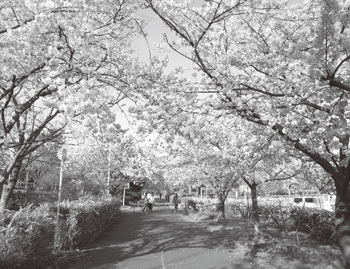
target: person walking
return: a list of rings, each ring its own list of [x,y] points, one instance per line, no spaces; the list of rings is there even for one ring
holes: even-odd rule
[[[179,198],[177,193],[175,193],[173,198],[173,202],[175,211],[176,214],[178,210],[179,201],[180,203]]]
[[[153,211],[153,207],[155,200],[153,193],[151,193],[148,200],[149,210],[151,212]]]
[[[142,211],[143,212],[148,212],[149,210],[149,193],[146,192],[144,196],[144,205]]]

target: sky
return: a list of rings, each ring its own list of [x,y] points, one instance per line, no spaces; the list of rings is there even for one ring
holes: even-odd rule
[[[170,40],[175,37],[168,28],[152,11],[148,10],[144,10],[139,14],[145,22],[145,26],[144,31],[147,33],[148,45],[144,37],[140,37],[135,39],[133,43],[138,54],[143,61],[149,62],[149,58],[148,43],[149,45],[152,56],[156,56],[162,58],[169,57],[169,65],[168,70],[172,70],[178,67],[182,67],[185,69],[192,69],[193,64],[188,60],[183,57],[179,57],[179,55],[174,52],[170,50],[166,51],[161,51],[157,48],[157,44],[164,43],[165,45],[164,36],[165,33]],[[198,2],[203,0],[195,0]]]
[[[157,56],[165,58],[167,55],[169,58],[169,71],[177,67],[182,67],[185,69],[190,69],[193,67],[193,63],[183,57],[179,57],[179,55],[174,52],[170,51],[166,52],[162,52],[157,49],[156,44],[164,42],[164,33],[170,38],[174,36],[164,23],[151,11],[148,9],[140,12],[140,17],[145,20],[146,26],[144,30],[147,34],[148,43],[149,43],[152,56]],[[143,37],[138,37],[140,38],[135,39],[133,43],[141,59],[148,61],[149,59],[149,54],[147,46],[147,43]],[[192,0],[194,6],[199,6],[205,4],[205,0]],[[289,2],[291,5],[300,3],[305,0],[290,0]],[[185,1],[183,0],[177,0],[180,1]]]
[[[164,58],[168,57],[169,61],[168,69],[169,71],[173,70],[178,67],[182,67],[186,71],[185,74],[186,76],[191,77],[191,71],[195,65],[192,62],[170,50],[168,51],[161,51],[157,48],[157,44],[165,43],[164,38],[165,33],[169,39],[173,38],[174,36],[163,22],[151,11],[148,8],[147,10],[143,10],[138,14],[145,22],[145,26],[144,31],[147,35],[147,42],[143,36],[134,39],[132,43],[136,52],[140,59],[146,62],[149,62],[149,49],[150,49],[152,56],[156,56],[160,58]],[[124,128],[129,128],[130,126],[127,117],[124,113],[119,113],[117,119],[118,123]],[[193,5],[198,6],[206,2],[203,0],[193,0]],[[290,5],[302,3],[305,0],[290,0]],[[124,103],[125,114],[127,112],[127,108],[132,104],[129,102]]]
[[[176,68],[181,67],[185,71],[185,75],[189,77],[191,76],[193,67],[193,63],[187,59],[170,50],[166,51],[160,51],[157,46],[157,44],[164,43],[165,45],[164,36],[165,33],[170,40],[174,37],[174,36],[164,23],[151,11],[148,9],[140,11],[139,16],[144,20],[145,24],[144,31],[147,35],[147,42],[143,36],[134,39],[132,43],[136,52],[140,59],[148,63],[149,61],[149,49],[151,52],[151,57],[156,56],[162,59],[168,57],[169,61],[168,68],[166,69],[170,71]],[[126,115],[124,115],[128,113],[119,113],[117,119],[118,123],[124,128],[128,128],[131,127],[129,123]],[[206,2],[203,0],[193,0],[193,5],[198,6]],[[126,101],[123,108],[126,110],[132,103]]]

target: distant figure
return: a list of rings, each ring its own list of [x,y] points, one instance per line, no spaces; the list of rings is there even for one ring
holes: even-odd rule
[[[176,214],[178,210],[179,198],[177,193],[175,193],[173,198],[173,202],[175,211]]]
[[[151,193],[148,199],[148,201],[149,211],[151,212],[153,211],[153,207],[155,200],[153,193]]]
[[[148,212],[149,210],[149,198],[150,194],[146,192],[144,198],[144,206],[142,210],[142,212]]]

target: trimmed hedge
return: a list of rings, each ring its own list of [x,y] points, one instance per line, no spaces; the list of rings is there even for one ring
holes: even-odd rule
[[[56,212],[57,208],[49,204],[44,204],[34,208],[29,206],[16,212],[7,212],[4,218],[0,220],[0,268],[49,268],[54,260],[53,250],[56,221]],[[118,199],[107,197],[98,199],[89,197],[85,197],[77,201],[69,202],[64,202],[60,211],[61,215],[59,228],[60,230],[60,235],[57,246],[59,250],[69,250],[86,246],[94,240],[109,226],[114,223],[120,212],[120,203]]]
[[[87,200],[81,199],[72,203],[67,202],[61,206],[65,211],[69,210],[60,218],[60,234],[58,248],[61,250],[69,250],[79,248],[86,246],[96,239],[103,231],[115,221],[120,213],[119,208],[121,204],[119,200],[112,198],[108,198],[103,200]]]

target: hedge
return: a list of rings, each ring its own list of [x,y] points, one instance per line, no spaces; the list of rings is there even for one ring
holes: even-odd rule
[[[302,207],[288,206],[281,204],[275,205],[266,203],[259,206],[259,215],[261,220],[270,224],[282,230],[289,231],[297,231],[309,234],[311,238],[318,240],[323,243],[334,243],[335,237],[334,238],[335,231],[334,212],[324,210]],[[225,203],[227,210],[231,212],[244,218],[248,219],[252,216],[251,212],[252,208],[245,203],[238,201],[230,201]],[[217,202],[217,199],[211,199],[190,197],[185,199],[193,201],[200,210],[208,210],[213,211]]]
[[[62,250],[69,250],[79,248],[86,246],[96,239],[103,231],[115,221],[120,213],[119,208],[121,204],[118,199],[109,198],[104,200],[87,200],[81,199],[72,203],[68,202],[62,205],[62,208],[67,211],[62,217],[60,221],[60,235],[58,247]]]
[[[0,221],[0,268],[48,268],[54,259],[54,239],[56,223],[56,213],[57,207],[48,204],[44,204],[37,207],[29,206],[16,212],[7,211],[5,215]],[[59,228],[60,232],[60,236],[57,244],[58,250],[69,250],[86,246],[94,240],[109,226],[115,222],[120,212],[120,203],[118,199],[107,197],[98,199],[89,197],[84,197],[79,200],[71,202],[64,202],[60,211],[61,215]]]

